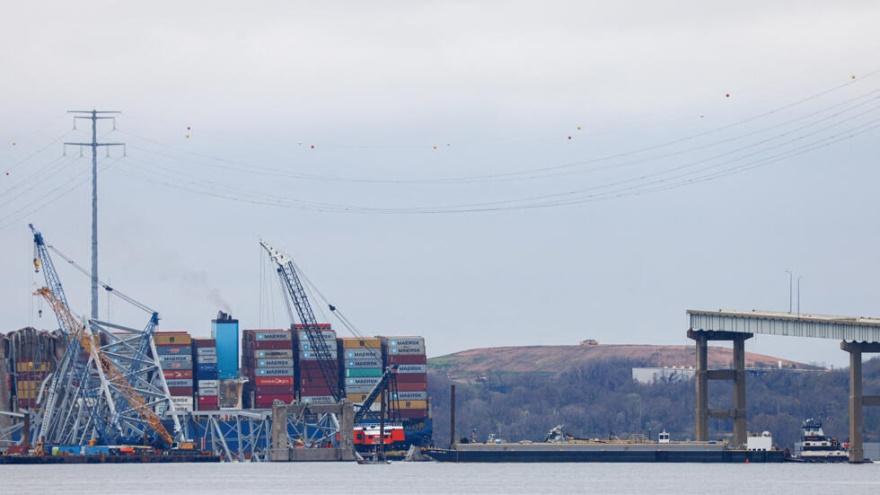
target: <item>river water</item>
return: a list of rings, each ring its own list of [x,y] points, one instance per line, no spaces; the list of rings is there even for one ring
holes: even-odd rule
[[[225,464],[0,466],[0,495],[37,493],[94,494],[101,493],[178,495],[199,493],[260,495],[265,494],[306,494],[321,493],[344,494],[586,494],[760,494],[787,495],[880,494],[880,464],[852,465],[758,464],[475,464],[399,463],[389,465],[363,465],[335,463],[288,463],[256,464]]]

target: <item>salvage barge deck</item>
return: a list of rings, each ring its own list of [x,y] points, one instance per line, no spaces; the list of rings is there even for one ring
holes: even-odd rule
[[[675,463],[780,463],[786,461],[786,453],[780,450],[760,451],[752,451],[728,448],[723,444],[687,442],[663,444],[602,443],[598,442],[591,443],[539,443],[459,444],[453,449],[423,449],[422,453],[439,462],[482,463],[498,462],[502,463],[579,462],[619,462],[642,463],[658,462]]]
[[[70,464],[129,463],[209,463],[220,462],[219,456],[194,454],[192,455],[122,455],[100,456],[67,455],[61,456],[34,456],[12,455],[0,455],[0,465],[9,464]]]

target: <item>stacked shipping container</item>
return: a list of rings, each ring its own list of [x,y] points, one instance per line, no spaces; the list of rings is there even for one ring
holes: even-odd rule
[[[342,381],[347,399],[357,404],[363,403],[372,389],[379,381],[384,371],[381,338],[375,337],[371,338],[338,338],[338,350],[340,357]],[[380,395],[370,408],[374,410],[379,410],[382,398]]]
[[[296,340],[297,371],[296,384],[300,402],[313,404],[334,403],[334,394],[338,393],[339,389],[338,377],[339,373],[339,365],[336,334],[332,329],[330,324],[320,323],[317,330],[320,334],[320,338],[329,355],[329,368],[332,368],[330,375],[331,383],[327,384],[327,380],[321,370],[321,364],[318,358],[317,351],[309,340],[305,327],[301,324],[294,325]]]
[[[246,394],[253,408],[270,408],[275,400],[288,404],[294,402],[294,368],[293,345],[291,331],[287,329],[276,329],[274,330],[245,330],[244,335],[242,363],[243,374],[249,379],[246,388]]]
[[[397,365],[397,395],[391,398],[398,410],[401,419],[422,419],[428,417],[427,382],[427,366],[425,342],[423,337],[413,336],[411,337],[382,337],[382,344],[387,366]]]
[[[163,331],[154,333],[154,340],[166,383],[176,410],[181,411],[192,411],[194,407],[194,391],[192,341],[190,334],[182,331]]]
[[[56,336],[45,331],[41,331],[28,327],[9,334],[8,350],[11,364],[12,379],[3,385],[13,392],[16,399],[14,405],[18,410],[35,408],[41,383],[53,371],[57,361],[56,356],[57,346],[63,346],[63,342]]]
[[[195,364],[194,372],[196,380],[197,409],[203,411],[218,410],[219,406],[219,382],[217,366],[217,358],[216,343],[214,339],[193,339],[193,356]]]

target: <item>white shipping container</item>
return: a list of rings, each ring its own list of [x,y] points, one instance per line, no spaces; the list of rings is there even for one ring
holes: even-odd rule
[[[184,397],[178,396],[172,396],[171,400],[174,405],[176,411],[184,411],[189,412],[193,410],[194,401],[192,397],[188,396]],[[166,411],[166,407],[164,403],[157,405],[155,410],[158,415],[164,415]]]
[[[193,407],[194,403],[193,397],[189,396],[184,397],[172,396],[171,399],[174,404],[175,409],[178,411],[193,411]]]
[[[416,336],[403,337],[397,336],[399,337],[387,337],[387,341],[389,346],[393,347],[408,346],[419,346],[424,347],[425,343],[424,337]]]
[[[217,361],[217,356],[215,355],[200,355],[196,357],[199,364],[215,364],[219,361]]]
[[[208,387],[204,388],[200,387],[197,394],[201,397],[209,397],[218,396],[219,390],[217,387]]]
[[[333,396],[304,396],[300,398],[300,402],[306,404],[326,404],[330,405],[335,404],[335,400]]]
[[[192,362],[192,356],[188,354],[183,355],[160,355],[159,358],[161,363],[184,362]]]
[[[352,350],[345,350],[345,357],[348,359],[375,359],[381,361],[382,357],[381,350],[377,349],[370,350],[364,349],[356,349]]]
[[[199,389],[208,388],[218,388],[219,386],[219,380],[198,380],[198,385]]]
[[[196,349],[198,356],[215,355],[216,357],[216,347],[197,347]]]
[[[427,392],[402,391],[395,394],[393,398],[402,401],[406,401],[427,400]]]
[[[372,387],[376,385],[381,379],[381,377],[355,377],[351,378],[346,378],[345,382],[347,389],[351,387],[356,386]]]

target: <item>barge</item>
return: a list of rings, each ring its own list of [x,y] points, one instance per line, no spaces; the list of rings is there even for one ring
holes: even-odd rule
[[[733,448],[724,442],[711,442],[671,441],[668,433],[663,431],[656,442],[644,440],[597,440],[577,439],[564,433],[561,425],[553,429],[542,442],[525,441],[514,443],[495,440],[494,435],[487,443],[459,443],[448,449],[427,448],[422,450],[423,454],[439,462],[481,462],[485,463],[502,462],[546,462],[550,463],[565,462],[617,462],[640,463],[660,462],[673,463],[779,463],[787,461],[787,452],[774,449],[769,432],[749,438],[747,448]]]
[[[212,463],[222,461],[218,455],[192,453],[183,455],[179,454],[169,455],[156,454],[146,455],[100,455],[96,456],[86,455],[60,455],[56,456],[48,455],[39,456],[35,455],[0,455],[0,465],[49,464],[90,464],[149,463]]]
[[[690,442],[659,444],[642,443],[638,444],[591,442],[579,442],[575,443],[508,443],[486,444],[460,444],[451,449],[423,448],[422,453],[439,462],[523,463],[594,462],[618,462],[641,463],[659,462],[676,463],[780,463],[786,461],[786,452],[779,450],[757,451],[742,449],[732,449],[723,444]]]

